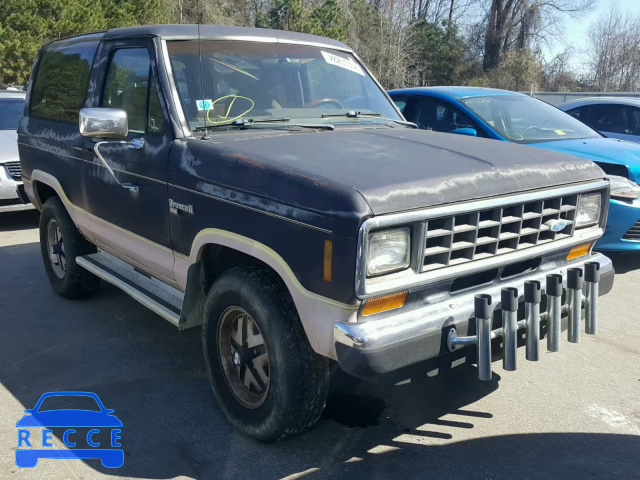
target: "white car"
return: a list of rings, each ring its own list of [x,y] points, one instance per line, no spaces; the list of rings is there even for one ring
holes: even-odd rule
[[[35,208],[24,193],[24,188],[22,182],[22,174],[17,145],[17,128],[24,111],[25,96],[24,92],[2,91],[0,95],[0,212],[24,210]]]

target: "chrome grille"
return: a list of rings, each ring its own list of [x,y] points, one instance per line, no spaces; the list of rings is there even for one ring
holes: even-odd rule
[[[457,265],[528,248],[573,236],[578,195],[568,195],[529,202],[502,206],[488,209],[429,219],[426,223],[426,239],[422,272],[432,271],[449,266]],[[547,223],[552,220],[564,220],[567,225],[558,232],[552,231]]]
[[[22,174],[22,172],[20,162],[16,161],[17,162],[10,162],[4,163],[4,165],[10,177],[11,177],[16,180],[21,180]]]
[[[623,237],[624,240],[639,241],[640,241],[640,220],[634,224],[625,234]]]

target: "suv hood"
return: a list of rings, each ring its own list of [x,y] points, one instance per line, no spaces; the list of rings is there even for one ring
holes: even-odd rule
[[[14,130],[0,130],[0,164],[10,161],[18,161],[19,159],[18,149],[17,142],[17,132]]]
[[[369,126],[363,129],[345,128],[329,132],[286,133],[270,131],[212,135],[210,141],[221,147],[284,169],[297,171],[307,176],[315,176],[348,186],[360,192],[376,215],[513,193],[602,178],[605,174],[592,162],[548,151],[542,151],[504,142],[412,129]]]

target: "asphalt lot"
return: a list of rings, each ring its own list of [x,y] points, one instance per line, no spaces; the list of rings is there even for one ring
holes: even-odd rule
[[[613,258],[618,272],[613,292],[601,300],[600,336],[583,338],[578,346],[563,341],[560,354],[542,353],[540,363],[527,363],[520,348],[517,372],[505,372],[495,362],[493,382],[477,382],[474,367],[462,365],[443,377],[397,386],[383,386],[343,381],[331,399],[325,417],[313,431],[282,444],[263,445],[240,436],[227,423],[215,405],[204,371],[198,328],[181,332],[118,290],[104,283],[95,297],[73,302],[56,296],[48,284],[40,258],[36,212],[0,215],[0,477],[5,478],[258,478],[435,478],[439,479],[640,478],[640,317],[637,304],[640,294],[640,255]],[[107,408],[112,408],[123,423],[124,467],[105,470],[97,460],[41,460],[35,469],[18,469],[13,461],[17,442],[16,422],[26,408],[32,408],[42,393],[55,390],[83,390],[97,393]]]

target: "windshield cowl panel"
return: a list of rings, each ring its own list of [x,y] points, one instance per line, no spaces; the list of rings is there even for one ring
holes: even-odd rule
[[[348,124],[381,120],[378,116],[392,122],[403,120],[381,89],[353,54],[328,48],[302,45],[229,40],[194,40],[167,41],[167,48],[177,92],[184,115],[192,131],[227,124],[239,119],[259,119],[266,122],[271,116],[277,122],[284,117],[292,124],[336,123],[335,115],[344,115]],[[357,112],[358,116],[347,118],[352,112]],[[225,127],[211,131],[225,131]],[[323,114],[333,116],[323,119]]]
[[[598,138],[602,136],[581,122],[562,111],[546,103],[527,96],[515,95],[498,95],[464,98],[460,101],[478,116],[499,135],[509,141],[516,143],[530,144],[554,141],[594,138]]]

